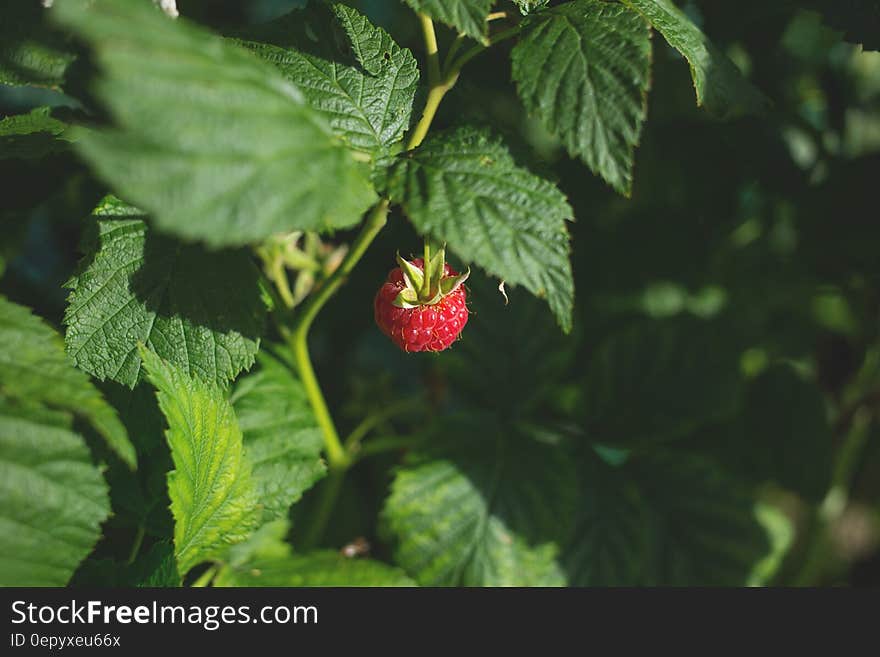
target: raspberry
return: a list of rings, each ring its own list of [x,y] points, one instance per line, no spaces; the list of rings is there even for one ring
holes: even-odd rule
[[[436,295],[430,301],[416,301],[412,307],[402,307],[399,301],[408,284],[404,271],[399,267],[390,271],[386,281],[380,288],[375,297],[374,304],[375,320],[380,329],[398,346],[406,352],[437,351],[445,350],[458,338],[468,319],[465,288],[461,283],[465,279],[450,266],[444,263],[441,280],[448,280],[457,283],[448,293]],[[407,263],[424,272],[424,259],[419,258]]]

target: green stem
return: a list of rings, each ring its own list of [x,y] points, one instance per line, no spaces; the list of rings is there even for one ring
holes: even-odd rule
[[[405,399],[388,406],[381,411],[368,416],[358,425],[354,428],[345,440],[345,448],[349,455],[354,455],[359,451],[361,442],[371,431],[383,423],[396,416],[421,407],[422,399]]]
[[[326,480],[322,483],[321,494],[318,500],[317,507],[310,524],[304,533],[300,547],[305,550],[315,547],[322,537],[331,516],[341,489],[344,478],[345,469],[331,469]]]
[[[429,91],[422,117],[414,129],[406,146],[406,150],[412,150],[420,145],[427,134],[442,100],[445,95],[452,87],[453,83],[449,85],[442,84],[436,87],[432,87]]]
[[[874,414],[872,409],[864,404],[872,398],[868,396],[844,411],[836,424],[838,431],[846,432],[846,436],[834,460],[831,486],[819,508],[812,514],[810,535],[801,568],[792,582],[796,586],[813,586],[820,584],[828,564],[828,552],[830,541],[828,530],[845,510],[857,465],[864,450],[872,424]]]
[[[460,56],[450,68],[447,75],[458,75],[463,67],[472,59],[483,52],[490,47],[515,36],[521,31],[521,26],[516,26],[502,31],[491,37],[487,45],[479,44],[470,49]]]
[[[300,377],[322,433],[330,470],[345,469],[349,464],[350,460],[340,441],[335,425],[329,411],[311,362],[307,341],[309,329],[320,310],[344,282],[386,222],[389,204],[388,200],[382,199],[367,216],[361,231],[341,264],[316,292],[312,295],[300,314],[292,330],[285,335],[294,356]]]
[[[128,557],[127,564],[132,564],[136,559],[142,545],[145,534],[145,528],[143,524],[140,524],[137,529],[134,541]]]
[[[404,435],[402,436],[384,436],[372,439],[364,443],[358,454],[358,458],[364,458],[369,456],[402,449],[415,447],[423,443],[422,437]]]
[[[192,587],[195,588],[207,587],[213,579],[217,573],[218,568],[215,564],[206,570],[202,575],[193,582]]]
[[[295,303],[294,297],[289,285],[289,281],[284,263],[280,258],[276,258],[271,267],[271,279],[284,304],[285,307],[289,309],[294,307]]]
[[[427,60],[429,90],[422,116],[411,134],[406,146],[406,150],[412,150],[421,144],[428,132],[441,102],[446,93],[453,87],[458,77],[457,73],[453,76],[441,77],[439,53],[436,36],[432,20],[423,14],[419,14],[419,19],[422,27],[426,50]]]
[[[450,66],[459,50],[466,40],[466,35],[462,33],[459,33],[450,46],[444,59],[443,63],[442,70],[450,70]]]
[[[440,82],[440,65],[438,44],[432,19],[423,13],[419,13],[418,17],[423,34],[427,56],[428,82],[430,87],[437,86]]]

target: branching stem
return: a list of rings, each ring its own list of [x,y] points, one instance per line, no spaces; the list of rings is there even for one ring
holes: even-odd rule
[[[328,464],[329,474],[321,489],[315,514],[303,535],[303,545],[310,548],[319,542],[328,522],[341,488],[345,472],[353,463],[362,439],[375,425],[367,420],[354,430],[344,445],[341,441],[311,362],[307,342],[309,330],[318,313],[343,283],[387,221],[389,201],[383,198],[369,213],[359,234],[340,266],[309,299],[289,330],[282,321],[280,329],[293,354],[300,378],[322,433]],[[429,89],[423,113],[407,141],[406,149],[411,150],[419,146],[427,135],[444,95],[454,86],[464,65],[488,46],[481,45],[466,52],[455,61],[454,57],[465,39],[461,35],[454,41],[442,68],[434,24],[429,16],[419,13],[418,18],[422,30],[426,53]],[[501,32],[489,41],[491,45],[516,34],[519,28]],[[372,453],[395,447],[395,443],[384,445],[378,442],[369,449],[365,448],[363,454]],[[504,18],[503,11],[489,16],[488,21]],[[283,298],[284,305],[289,305],[288,300]],[[280,294],[286,298],[283,289]]]

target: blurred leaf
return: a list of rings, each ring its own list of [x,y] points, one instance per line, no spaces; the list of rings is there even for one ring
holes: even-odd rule
[[[645,506],[639,490],[626,468],[608,466],[594,455],[587,454],[579,459],[578,473],[580,489],[572,539],[566,548],[564,562],[570,584],[574,586],[633,586],[638,584],[648,556],[649,539]]]
[[[537,296],[545,298],[563,330],[569,332],[572,326],[573,284],[569,259],[569,240],[565,221],[574,215],[564,195],[551,183],[518,166],[501,141],[485,131],[465,127],[431,135],[419,148],[403,156],[393,165],[389,180],[390,200],[400,203],[418,231],[448,242],[450,248],[465,261],[477,263],[490,274],[504,279],[508,285],[522,285]]]
[[[85,255],[78,272],[65,285],[71,290],[65,315],[67,353],[77,366],[101,380],[110,379],[132,388],[141,378],[141,362],[136,345],[141,341],[161,357],[199,377],[223,385],[253,364],[264,322],[266,309],[259,296],[259,272],[246,251],[210,252],[197,245],[185,245],[149,231],[141,212],[109,196],[96,210],[96,224],[84,246]]]
[[[89,42],[103,74],[96,86],[97,96],[110,108],[115,127],[81,132],[77,148],[94,169],[123,196],[150,212],[161,229],[217,246],[245,244],[278,232],[299,229],[320,230],[354,225],[375,198],[364,171],[298,91],[268,63],[182,19],[172,20],[149,3],[126,0],[67,0],[52,10],[57,20]]]
[[[731,424],[706,430],[707,436],[696,436],[694,444],[695,449],[705,449],[728,469],[734,471],[747,480],[759,483],[772,481],[797,493],[812,502],[819,502],[826,494],[831,482],[832,458],[832,435],[822,394],[815,384],[805,380],[788,365],[778,364],[772,366],[748,385],[744,414]]]
[[[802,7],[817,10],[829,25],[843,31],[847,40],[854,43],[861,44],[868,50],[880,50],[880,0],[808,0],[798,5]]]
[[[631,446],[677,438],[710,421],[731,416],[737,409],[740,402],[739,354],[730,341],[717,331],[716,325],[692,320],[641,321],[613,335],[601,345],[591,357],[584,388],[584,416],[589,439],[600,444]]]
[[[510,300],[507,304],[495,282],[476,272],[467,281],[468,303],[472,317],[456,346],[446,354],[438,364],[450,374],[454,382],[454,390],[468,403],[484,409],[492,409],[505,417],[526,415],[555,394],[555,387],[567,374],[576,344],[572,336],[563,338],[541,302],[520,290],[514,289],[506,292]]]
[[[0,85],[34,85],[58,89],[64,81],[67,70],[75,58],[67,38],[48,26],[45,19],[47,12],[38,0],[15,0],[4,4],[3,19],[0,23]]]
[[[288,529],[286,521],[280,520],[268,524],[259,530],[251,540],[235,548],[228,563],[219,573],[214,582],[215,587],[268,586],[282,587],[323,586],[345,587],[372,586],[414,586],[413,582],[400,570],[371,559],[345,557],[336,551],[325,550],[295,555],[284,539]]]
[[[251,474],[251,466],[244,454],[242,435],[231,407],[218,387],[188,375],[185,371],[168,363],[149,350],[140,348],[149,380],[157,388],[159,405],[168,422],[167,438],[175,468],[168,476],[168,490],[175,522],[174,537],[175,554],[180,575],[184,575],[194,566],[204,561],[222,558],[230,546],[247,539],[261,519],[257,489]]]
[[[595,0],[576,0],[539,13],[526,21],[521,40],[512,52],[512,75],[526,109],[537,116],[550,131],[559,136],[570,154],[578,156],[619,192],[629,196],[632,186],[634,153],[646,114],[651,62],[650,30],[641,15],[624,6]]]
[[[68,429],[49,425],[37,418],[17,417],[9,414],[0,395],[0,556],[0,586],[65,586],[80,561],[90,552],[100,536],[100,526],[110,513],[107,488],[98,468],[91,463],[90,454],[82,438]],[[0,342],[0,353],[6,349],[5,340]]]
[[[703,34],[701,30],[670,0],[621,0],[626,4],[640,12],[667,41],[686,58],[690,66],[698,103],[713,114],[725,118],[742,114],[762,112],[769,108],[769,100],[749,83],[731,60]]]
[[[321,457],[323,440],[302,384],[293,374],[288,366],[265,352],[261,352],[259,358],[260,370],[239,380],[230,399],[242,430],[245,449],[253,468],[253,476],[263,510],[261,521],[265,522],[286,516],[289,507],[326,474],[326,467]]]
[[[104,399],[85,374],[75,369],[65,356],[61,337],[44,322],[35,316],[27,308],[11,303],[0,295],[0,388],[4,395],[21,403],[42,404],[71,413],[88,421],[104,439],[109,447],[133,470],[137,464],[135,450],[128,437],[127,432],[114,410]]]
[[[395,560],[422,585],[447,586],[554,586],[566,583],[558,559],[560,546],[568,537],[577,489],[571,464],[563,451],[511,433],[501,425],[471,419],[438,428],[430,443],[431,447],[409,455],[403,467],[396,474],[383,514],[396,543]]]
[[[780,549],[758,519],[755,501],[748,488],[709,462],[692,456],[667,454],[645,457],[632,463],[633,476],[639,483],[646,506],[651,545],[651,556],[644,578],[644,584],[666,586],[740,586],[755,582],[756,565]]]

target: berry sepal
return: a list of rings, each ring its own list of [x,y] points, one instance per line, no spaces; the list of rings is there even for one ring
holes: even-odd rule
[[[468,278],[470,272],[469,268],[462,274],[455,273],[447,275],[447,267],[445,261],[445,245],[436,250],[432,257],[422,260],[425,264],[424,271],[417,263],[406,260],[397,252],[396,259],[403,276],[404,286],[392,303],[397,307],[410,309],[422,306],[439,304],[445,297],[455,292]]]

